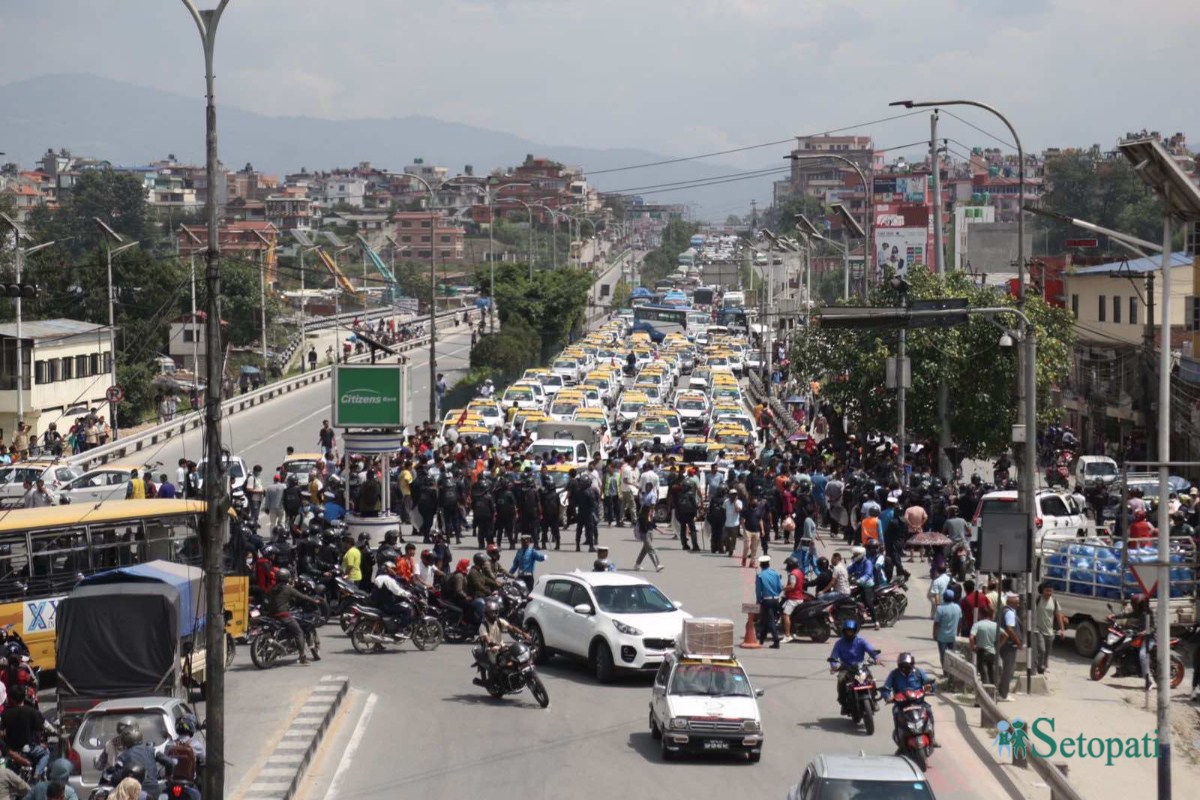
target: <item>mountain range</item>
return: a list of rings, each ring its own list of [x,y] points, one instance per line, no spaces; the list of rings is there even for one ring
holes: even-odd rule
[[[219,156],[227,169],[240,169],[244,163],[279,176],[305,168],[310,171],[351,166],[363,161],[398,171],[418,157],[458,173],[470,163],[478,174],[521,163],[527,154],[549,157],[589,172],[669,160],[672,156],[634,148],[600,149],[536,142],[508,133],[416,115],[392,118],[332,120],[301,116],[276,117],[222,104],[218,93]],[[5,159],[30,168],[49,147],[130,167],[174,155],[183,163],[203,162],[203,99],[112,80],[88,74],[58,74],[0,85],[0,147]],[[764,203],[771,195],[771,177],[666,191],[651,189],[639,192],[649,203],[688,203],[694,218],[722,221],[728,213],[745,213],[753,197]],[[742,171],[698,159],[639,169],[587,176],[592,185],[605,192],[699,180],[729,178]]]

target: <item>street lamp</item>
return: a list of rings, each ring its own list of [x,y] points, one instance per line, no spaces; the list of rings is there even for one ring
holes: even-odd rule
[[[260,271],[260,301],[263,369],[267,369],[267,352],[268,348],[267,341],[265,261],[266,254],[273,245],[257,228],[251,230],[259,240],[263,247],[260,253],[259,265]]]
[[[109,341],[110,345],[110,388],[118,386],[116,372],[115,323],[114,309],[116,300],[113,282],[112,263],[113,256],[137,246],[138,242],[124,243],[125,239],[108,225],[95,216],[93,221],[102,229],[102,235],[106,240],[106,253],[108,296]],[[117,403],[110,401],[110,424],[113,442],[118,439]],[[122,245],[114,249],[112,245],[113,241]]]
[[[496,201],[500,203],[511,202],[520,203],[527,211],[529,222],[529,242],[528,251],[529,273],[529,280],[533,279],[534,256],[533,255],[534,229],[532,213],[532,206],[523,200],[513,197],[499,198]]]
[[[795,161],[804,160],[818,160],[833,159],[847,164],[858,176],[866,194],[866,218],[865,233],[859,234],[865,238],[864,281],[864,295],[869,279],[868,275],[873,249],[873,231],[874,227],[873,200],[873,183],[868,183],[861,168],[853,161],[846,157],[831,153],[826,153],[803,155],[793,153],[783,158]]]
[[[15,297],[16,335],[16,378],[17,400],[17,419],[18,427],[24,420],[24,376],[22,328],[23,321],[22,310],[22,297],[25,287],[19,286],[18,293]],[[18,286],[22,280],[25,257],[31,254],[51,246],[57,242],[51,241],[31,247],[23,247],[21,242],[30,238],[20,225],[6,214],[0,213],[0,220],[13,230],[15,249],[15,273]]]
[[[430,319],[429,344],[430,395],[429,400],[429,419],[431,423],[438,423],[438,413],[436,350],[436,293],[437,289],[436,270],[437,235],[436,230],[436,193],[430,182],[418,175],[410,173],[401,173],[406,177],[413,179],[421,183],[428,192],[430,197],[430,285],[431,291],[429,315]]]
[[[197,319],[195,273],[195,250],[203,246],[203,241],[185,225],[181,224],[179,229],[191,240],[192,250],[189,254],[191,307],[192,343],[193,358],[192,371],[194,376],[198,376],[199,372],[198,345],[198,339],[195,335],[194,327]]]

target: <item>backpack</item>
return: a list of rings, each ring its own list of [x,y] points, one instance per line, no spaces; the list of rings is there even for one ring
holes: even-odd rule
[[[709,502],[707,517],[709,524],[715,529],[724,527],[725,517],[724,503],[726,498],[726,494],[723,490],[714,493]]]
[[[511,515],[515,508],[516,502],[514,494],[509,486],[505,485],[496,492],[496,507],[498,512],[504,514]]]
[[[541,505],[540,493],[536,487],[532,486],[528,486],[524,490],[522,494],[523,509],[526,514],[535,515],[539,512]]]
[[[681,490],[676,501],[676,506],[679,512],[687,516],[691,516],[695,514],[697,510],[697,500],[695,488],[690,485],[685,484]]]
[[[441,501],[444,505],[457,504],[459,499],[459,489],[456,480],[447,476],[443,476],[439,481],[438,487]]]

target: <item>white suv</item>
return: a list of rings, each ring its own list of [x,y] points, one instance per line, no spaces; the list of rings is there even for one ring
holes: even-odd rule
[[[1073,495],[1050,490],[1040,490],[1035,495],[1037,502],[1036,529],[1034,545],[1035,549],[1045,535],[1060,538],[1075,537],[1084,538],[1090,523]],[[981,500],[973,520],[975,541],[978,541],[980,527],[985,525],[988,515],[1015,508],[1018,501],[1018,492],[1011,490],[987,492]]]
[[[541,575],[531,592],[525,612],[524,626],[534,639],[536,657],[540,664],[556,653],[586,660],[600,683],[610,683],[618,670],[656,670],[680,636],[684,620],[690,617],[651,583],[640,578],[615,572],[576,572]]]

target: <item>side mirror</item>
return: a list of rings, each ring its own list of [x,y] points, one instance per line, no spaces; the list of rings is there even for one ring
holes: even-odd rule
[[[765,689],[760,688],[755,690],[755,697],[760,698],[765,695]]]
[[[683,605],[682,601],[677,600],[672,603],[674,607],[678,610],[682,609]]]
[[[574,613],[581,615],[591,615],[593,612],[593,608],[588,604],[584,603],[574,606]]]

